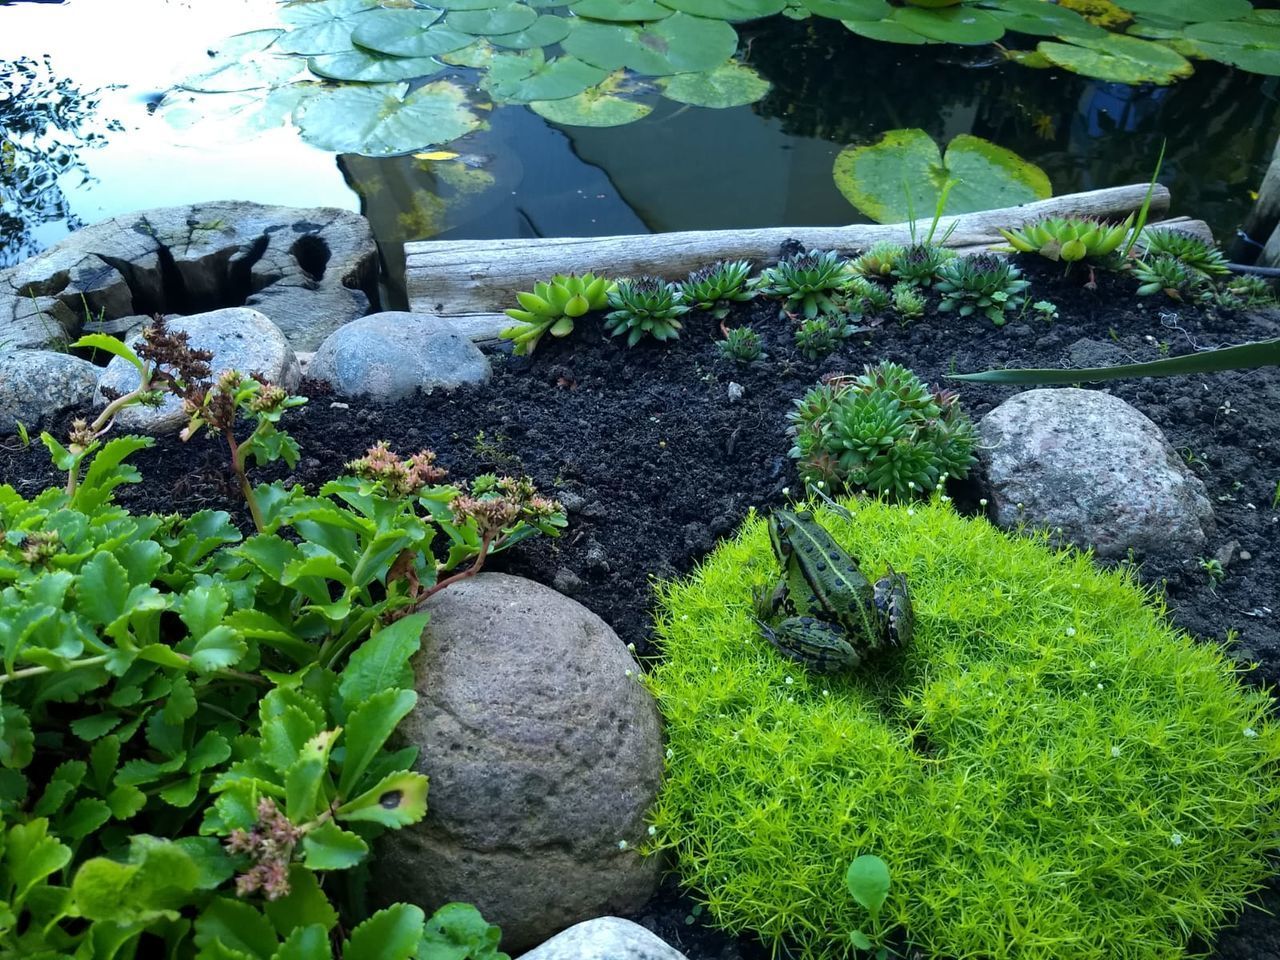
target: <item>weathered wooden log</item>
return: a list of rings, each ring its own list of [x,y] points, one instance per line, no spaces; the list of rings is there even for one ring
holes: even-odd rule
[[[515,303],[515,294],[556,273],[597,272],[617,277],[653,274],[674,279],[719,259],[744,259],[764,263],[775,261],[782,242],[793,239],[812,249],[859,250],[879,240],[909,242],[913,234],[910,225],[859,224],[839,227],[793,227],[681,232],[636,236],[425,241],[406,244],[406,287],[411,310],[442,316],[475,340],[493,339],[510,321],[499,312]],[[1146,183],[1057,197],[1020,206],[941,218],[937,232],[938,238],[950,231],[946,244],[967,253],[1004,242],[997,228],[1017,226],[1052,216],[1123,217],[1140,207],[1149,187]],[[1167,188],[1157,184],[1152,196],[1152,216],[1168,210],[1170,198]],[[1205,224],[1180,218],[1167,224],[1207,235]]]

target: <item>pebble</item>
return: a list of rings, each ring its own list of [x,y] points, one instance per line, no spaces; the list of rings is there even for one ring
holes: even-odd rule
[[[561,593],[571,595],[581,590],[584,582],[573,571],[567,568],[561,567],[555,571],[552,583],[553,588]]]
[[[334,401],[329,404],[330,409],[350,410],[350,405],[347,403],[339,401]]]
[[[731,403],[740,400],[744,395],[745,391],[741,384],[734,382],[730,382],[727,388],[728,398]]]
[[[1248,561],[1252,559],[1252,555],[1250,551],[1246,550],[1241,550],[1238,555],[1238,559],[1242,561]]]

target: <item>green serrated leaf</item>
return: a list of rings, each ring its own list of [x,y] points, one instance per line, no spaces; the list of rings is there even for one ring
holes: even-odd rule
[[[103,626],[110,624],[127,612],[125,601],[129,591],[129,580],[128,571],[111,553],[99,552],[82,566],[75,586],[78,611],[96,625]]]
[[[80,840],[95,832],[111,819],[112,813],[110,806],[103,800],[96,798],[81,798],[59,822],[59,832],[69,840]]]
[[[122,924],[179,918],[178,909],[187,903],[199,880],[199,871],[189,855],[170,841],[136,834],[131,840],[128,862],[122,863],[101,857],[90,859],[81,865],[72,883],[72,897],[79,914],[89,920],[99,920]]]
[[[15,910],[38,883],[70,863],[72,850],[49,834],[49,821],[43,817],[11,826],[6,834],[4,856],[12,889],[10,904]]]
[[[312,819],[324,806],[328,799],[322,793],[328,766],[329,755],[335,741],[341,732],[341,728],[318,733],[308,741],[285,774],[286,813],[293,822],[302,823]]]
[[[318,924],[295,928],[273,956],[271,960],[331,960],[332,953],[326,929]]]
[[[354,928],[348,941],[343,945],[343,960],[408,960],[414,953],[422,936],[425,914],[418,906],[402,903],[398,903],[374,914]]]
[[[146,805],[147,797],[145,793],[137,787],[132,785],[122,785],[111,791],[106,797],[106,801],[114,818],[118,820],[128,819],[136,814]]]
[[[226,625],[216,627],[199,638],[189,649],[191,667],[199,673],[209,673],[234,666],[246,655],[248,648],[246,642],[236,631]]]
[[[341,674],[339,692],[348,712],[354,711],[359,705],[380,691],[405,687],[409,669],[409,661],[419,648],[428,617],[424,612],[404,617],[374,634],[353,653]]]
[[[304,865],[311,870],[328,870],[347,869],[361,862],[368,853],[368,847],[364,840],[356,834],[339,828],[330,820],[304,835],[302,843]]]
[[[338,818],[346,820],[375,822],[391,828],[397,828],[418,822],[426,815],[427,806],[428,778],[424,775],[405,771],[389,775],[369,790],[338,808],[334,813]]]
[[[339,796],[348,796],[359,784],[362,776],[398,724],[409,712],[417,701],[417,693],[406,689],[392,689],[378,692],[356,708],[348,717],[345,738],[345,751],[339,784]]]
[[[190,857],[197,869],[198,875],[195,888],[199,890],[213,890],[231,878],[235,872],[235,866],[225,849],[221,840],[214,837],[197,837],[187,836],[174,841],[174,844]]]
[[[266,901],[265,910],[277,933],[283,937],[288,937],[298,928],[315,927],[326,933],[337,925],[338,915],[319,885],[316,874],[302,864],[292,864],[289,871],[289,893],[279,899]]]
[[[270,923],[264,915],[248,903],[217,896],[211,901],[195,922],[195,943],[203,949],[216,941],[229,948],[263,960],[269,960],[278,947],[278,939]]]

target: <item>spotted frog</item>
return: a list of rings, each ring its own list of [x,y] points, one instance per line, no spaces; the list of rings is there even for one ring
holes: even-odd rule
[[[858,666],[870,655],[890,644],[906,645],[913,631],[913,613],[906,577],[891,570],[873,584],[862,573],[855,559],[842,549],[809,511],[777,510],[769,519],[769,533],[773,551],[782,567],[782,577],[773,589],[756,596],[757,618],[764,636],[785,656],[819,672],[833,672]]]

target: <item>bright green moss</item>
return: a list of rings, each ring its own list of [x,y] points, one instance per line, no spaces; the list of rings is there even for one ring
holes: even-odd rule
[[[1214,645],[1198,643],[1167,625],[1162,607],[1124,574],[1100,571],[1082,554],[1050,550],[1042,539],[1002,535],[984,521],[963,519],[937,500],[910,508],[849,501],[855,520],[819,510],[823,524],[874,573],[889,563],[910,576],[916,610],[916,637],[910,649],[849,677],[808,675],[767,646],[750,618],[750,590],[777,576],[762,519],[751,518],[737,538],[721,544],[692,579],[661,587],[658,629],[666,655],[650,680],[666,719],[669,744],[666,783],[654,815],[659,844],[674,848],[684,880],[704,898],[715,921],[731,931],[753,930],[774,943],[784,937],[806,958],[842,957],[848,930],[872,930],[843,887],[843,870],[859,854],[875,853],[889,862],[894,882],[878,933],[897,926],[928,955],[958,958],[1177,958],[1192,935],[1209,933],[1230,920],[1269,871],[1267,858],[1277,845],[1280,735],[1268,719],[1268,697],[1239,685],[1232,665]]]

